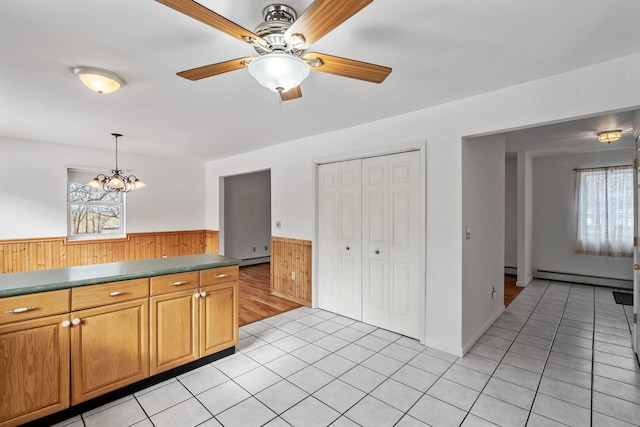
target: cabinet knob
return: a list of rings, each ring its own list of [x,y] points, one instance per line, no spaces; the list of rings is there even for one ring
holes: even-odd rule
[[[379,250],[375,250],[375,254],[377,255],[381,253],[380,252]]]
[[[106,295],[112,297],[123,295],[126,292],[117,291],[113,291],[115,292],[110,292],[110,293]]]
[[[81,323],[81,319],[77,318],[74,318],[71,322],[72,325],[76,326],[80,324]]]
[[[348,247],[347,245],[346,250],[349,251],[350,249],[349,245]]]
[[[200,294],[198,293],[197,293],[192,296],[196,299],[200,298]]]
[[[229,277],[229,274],[219,274],[214,277],[218,278],[224,278]]]
[[[70,326],[71,324],[72,323],[68,320],[66,320],[61,323],[61,327],[66,328]]]
[[[207,293],[207,292],[204,291],[200,293],[201,297],[204,297],[202,298],[206,297]]]

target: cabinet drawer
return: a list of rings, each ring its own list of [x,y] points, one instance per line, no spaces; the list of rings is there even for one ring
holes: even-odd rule
[[[72,295],[71,300],[72,310],[76,310],[105,305],[141,298],[145,298],[149,296],[149,278],[143,278],[141,279],[136,279],[75,288],[72,289]]]
[[[198,271],[194,271],[188,272],[152,277],[150,278],[151,295],[158,295],[189,289],[197,288],[199,284],[199,275]]]
[[[207,286],[212,284],[223,283],[233,281],[238,281],[239,269],[238,265],[233,265],[231,266],[221,267],[212,269],[204,270],[200,271],[200,286]]]
[[[8,323],[47,316],[49,315],[69,312],[69,289],[32,294],[9,297],[0,299],[0,324]]]

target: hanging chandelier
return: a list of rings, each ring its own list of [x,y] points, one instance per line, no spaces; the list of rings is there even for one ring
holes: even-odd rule
[[[106,192],[117,193],[128,192],[145,187],[146,185],[134,175],[124,175],[123,171],[118,168],[118,139],[123,134],[113,133],[111,135],[115,137],[115,168],[110,171],[111,175],[99,174],[87,184],[92,187],[101,189]]]

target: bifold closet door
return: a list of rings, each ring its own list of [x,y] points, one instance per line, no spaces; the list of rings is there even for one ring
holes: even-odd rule
[[[318,291],[319,307],[357,320],[361,319],[362,296],[361,291],[362,254],[361,249],[362,242],[361,233],[361,160],[320,165],[318,169],[319,204],[318,241],[319,264],[318,269]]]
[[[362,159],[362,321],[412,337],[419,337],[420,291],[420,259],[421,255],[420,236],[420,160],[418,151],[392,155]]]

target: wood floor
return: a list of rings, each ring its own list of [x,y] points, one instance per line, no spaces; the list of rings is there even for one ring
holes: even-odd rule
[[[517,276],[513,275],[505,275],[504,282],[504,304],[506,308],[519,294],[523,289],[523,287],[517,286],[516,283]]]
[[[270,292],[270,265],[267,263],[248,266],[240,267],[239,285],[240,289],[239,296],[239,325],[242,326],[284,312],[300,307],[302,305],[271,295]],[[516,276],[510,275],[505,275],[504,282],[504,303],[506,307],[516,298],[523,288],[516,285]]]
[[[270,263],[240,267],[239,278],[239,325],[242,326],[284,312],[300,307],[301,305],[270,294]]]

